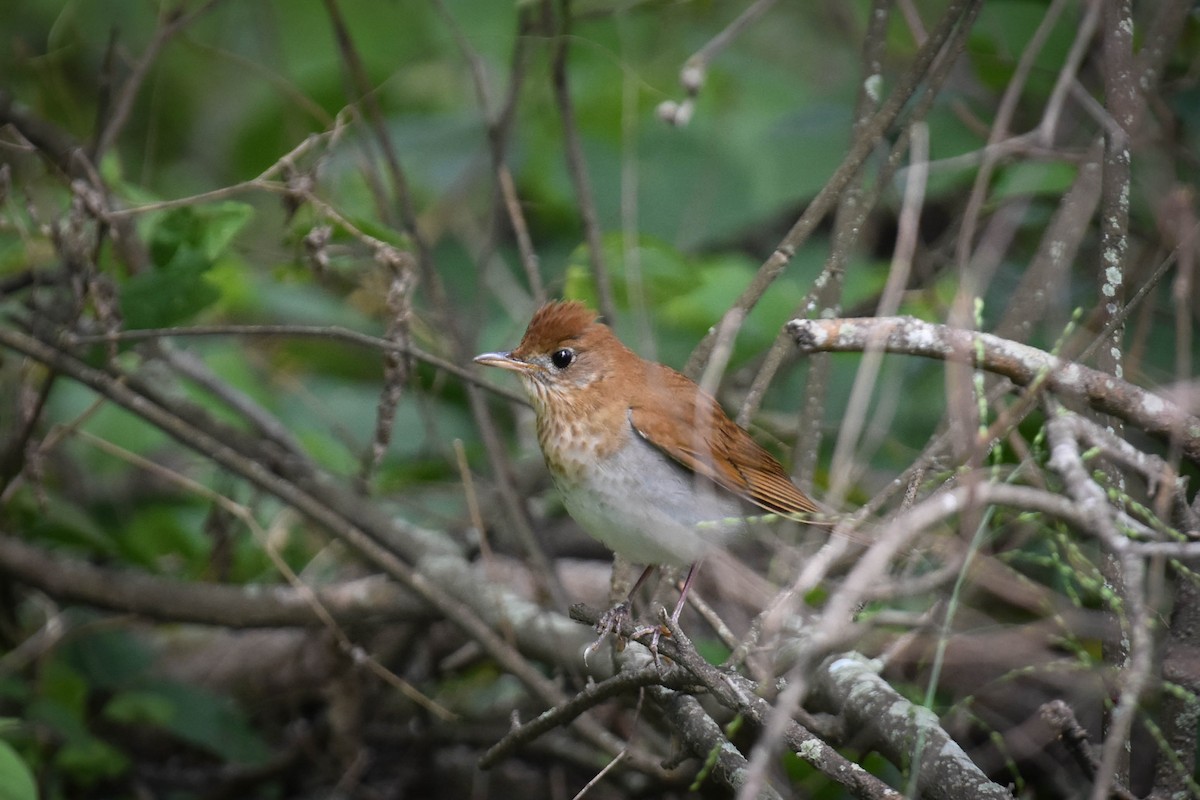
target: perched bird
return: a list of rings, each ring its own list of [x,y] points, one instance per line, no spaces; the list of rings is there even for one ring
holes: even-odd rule
[[[716,401],[687,377],[664,365],[642,359],[624,345],[595,315],[579,302],[551,302],[536,311],[519,345],[510,352],[481,353],[474,361],[516,372],[535,408],[537,436],[547,467],[569,513],[588,533],[630,561],[647,566],[630,594],[630,598],[656,565],[691,566],[672,617],[676,623],[698,562],[708,553],[727,544],[744,526],[744,516],[753,507],[780,514],[815,513],[818,507],[792,483],[782,465],[727,416]],[[601,620],[601,638],[617,626],[630,607],[626,600]]]

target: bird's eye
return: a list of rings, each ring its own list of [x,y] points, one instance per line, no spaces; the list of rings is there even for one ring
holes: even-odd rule
[[[575,359],[575,354],[572,350],[564,348],[554,352],[551,356],[551,361],[556,368],[561,370],[567,368]]]

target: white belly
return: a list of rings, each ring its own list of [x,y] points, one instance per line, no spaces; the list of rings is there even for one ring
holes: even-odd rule
[[[634,563],[647,564],[688,565],[697,561],[712,550],[725,544],[744,526],[738,519],[744,513],[741,504],[731,495],[696,477],[641,439],[633,437],[626,446],[608,458],[593,464],[587,475],[556,481],[568,512],[589,534]]]

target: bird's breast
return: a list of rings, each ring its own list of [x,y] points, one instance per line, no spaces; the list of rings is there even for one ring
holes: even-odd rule
[[[727,540],[733,530],[740,529],[741,504],[729,494],[691,473],[638,436],[626,423],[619,438],[606,439],[590,432],[585,422],[581,421],[552,432],[539,425],[539,438],[548,468],[571,516],[594,537],[632,561],[640,563],[688,564]]]
[[[595,416],[584,413],[568,414],[548,412],[539,415],[537,419],[537,431],[539,443],[549,469],[557,481],[563,479],[573,483],[585,481],[589,473],[595,470],[599,464],[612,458],[626,446],[633,435],[626,424],[607,425]]]

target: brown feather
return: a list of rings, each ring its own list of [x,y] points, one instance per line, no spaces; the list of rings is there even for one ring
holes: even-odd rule
[[[630,422],[639,435],[677,463],[766,510],[781,513],[818,512],[816,505],[793,484],[778,461],[729,418],[714,399],[682,374],[660,364],[642,362],[647,370],[646,384],[650,389],[648,400],[630,406]]]
[[[598,316],[581,303],[576,301],[547,303],[539,308],[534,314],[516,351],[524,354],[549,353],[580,337],[592,327]],[[596,323],[596,328],[607,328]]]

